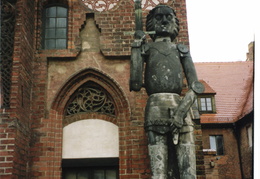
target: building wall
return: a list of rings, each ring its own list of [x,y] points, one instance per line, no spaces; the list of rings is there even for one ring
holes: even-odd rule
[[[248,129],[250,126],[250,124],[248,124],[248,125],[242,128],[241,131],[241,143],[240,147],[241,153],[241,162],[242,162],[244,178],[248,179],[252,178],[252,164],[253,166],[252,145],[250,148],[248,141]]]
[[[144,112],[147,96],[144,88],[139,92],[130,92],[128,80],[130,72],[129,62],[130,56],[130,46],[133,40],[132,35],[124,35],[124,32],[133,31],[134,27],[133,0],[123,0],[112,10],[100,13],[87,9],[80,4],[78,0],[39,1],[27,0],[18,0],[15,7],[17,15],[16,21],[12,79],[11,104],[10,109],[1,109],[1,122],[0,126],[1,136],[1,152],[0,161],[1,167],[0,178],[15,178],[61,178],[61,172],[63,127],[79,120],[94,119],[101,119],[112,123],[118,126],[119,134],[119,155],[120,161],[119,166],[120,178],[150,178],[149,161],[147,146],[147,139],[143,128],[144,118]],[[67,5],[69,9],[68,40],[68,49],[62,50],[45,50],[41,49],[42,21],[42,11],[44,6],[52,2],[56,2]],[[112,116],[93,112],[66,116],[65,112],[69,99],[79,87],[90,81],[96,83],[106,90],[113,98],[115,105],[116,115]],[[186,12],[185,0],[178,0],[174,2],[169,0],[168,4],[175,7],[177,15],[180,21],[180,31],[177,41],[189,45]],[[200,125],[198,122],[196,131],[197,157],[197,168],[198,178],[204,178],[204,162],[203,157]],[[144,16],[149,12],[145,11]]]
[[[1,1],[6,8],[2,8],[2,14],[5,9],[7,14],[13,11],[16,19],[15,26],[14,40],[13,55],[12,53],[13,62],[12,67],[10,72],[11,80],[10,105],[11,106],[0,109],[0,134],[1,138],[0,145],[0,178],[21,178],[25,178],[28,174],[30,143],[30,126],[31,104],[31,93],[33,77],[32,74],[34,57],[35,52],[33,48],[34,42],[34,27],[35,13],[34,8],[36,4],[34,1],[11,1],[11,5],[6,1]]]
[[[210,149],[210,145],[209,138],[210,135],[223,135],[224,151],[224,155],[217,155],[213,158],[209,159],[214,161],[217,167],[218,171],[219,178],[227,178],[231,179],[231,178],[235,179],[242,178],[241,175],[240,167],[239,154],[238,148],[237,141],[234,131],[232,128],[223,128],[225,127],[217,128],[204,128],[203,126],[202,132],[203,148],[206,149]],[[206,170],[206,174],[211,170]],[[209,163],[205,161],[205,164]]]
[[[239,141],[239,146],[241,159],[242,171],[243,178],[248,179],[252,178],[253,176],[253,133],[254,126],[253,119],[253,112],[251,112],[242,119],[241,120],[237,122],[237,130]]]
[[[204,161],[206,177],[208,179],[215,179],[220,178],[219,174],[219,170],[217,162],[216,153],[216,151],[215,151],[208,150],[204,151]]]

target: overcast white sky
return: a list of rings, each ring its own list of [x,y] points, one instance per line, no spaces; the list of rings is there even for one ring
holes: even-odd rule
[[[254,5],[253,0],[186,0],[187,5],[188,27],[189,33],[191,54],[194,62],[206,62],[245,61],[248,50],[248,44],[252,41],[254,41]]]

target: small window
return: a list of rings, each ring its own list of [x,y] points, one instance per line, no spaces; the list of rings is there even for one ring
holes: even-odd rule
[[[224,153],[223,140],[223,136],[221,135],[212,135],[214,136],[210,136],[210,149],[216,150],[216,154],[219,155],[223,155]]]
[[[42,44],[44,49],[66,49],[67,47],[67,17],[68,15],[67,8],[60,6],[50,6],[52,7],[47,7],[44,12],[44,17],[43,21],[44,25],[43,34],[43,44]]]
[[[197,100],[197,102],[198,108],[200,113],[213,113],[215,112],[214,97],[212,96],[199,96]]]

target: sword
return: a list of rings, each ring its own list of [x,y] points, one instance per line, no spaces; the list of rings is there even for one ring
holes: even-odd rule
[[[139,30],[143,31],[142,15],[142,13],[141,0],[134,0],[135,12],[135,31]],[[135,32],[124,32],[124,35],[134,35]],[[155,31],[150,31],[148,32],[143,32],[146,34],[155,34]]]
[[[131,46],[131,52],[130,71],[130,84],[129,82],[130,91],[140,91],[140,90],[143,86],[143,73],[144,63],[143,54],[145,53],[143,48],[141,47],[144,43],[145,38],[146,34],[155,34],[155,32],[143,32],[142,15],[141,0],[135,0],[135,32],[126,32],[123,34],[130,35],[135,35],[135,37],[134,41]],[[139,31],[144,33],[135,33]],[[141,37],[136,37],[139,35]]]
[[[143,64],[144,62],[141,51],[143,41],[145,38],[145,34],[143,35],[142,33],[143,37],[140,37],[140,39],[135,37],[134,41],[131,46],[131,52],[130,71],[130,79],[129,83],[130,91],[134,90],[135,91],[140,91],[141,87],[142,89],[143,81],[143,76],[142,78],[143,70]],[[135,4],[135,32],[127,32],[124,34],[134,35],[138,31],[143,31],[142,19],[142,15],[141,0],[134,0]]]

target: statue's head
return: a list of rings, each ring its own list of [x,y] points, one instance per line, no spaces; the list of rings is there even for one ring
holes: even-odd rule
[[[150,35],[153,40],[155,40],[157,36],[158,37],[170,37],[172,41],[173,40],[174,40],[178,34],[179,30],[179,22],[173,9],[170,7],[166,5],[158,5],[150,11],[148,15],[147,14],[146,29],[148,31],[154,31],[157,33],[155,34]]]

